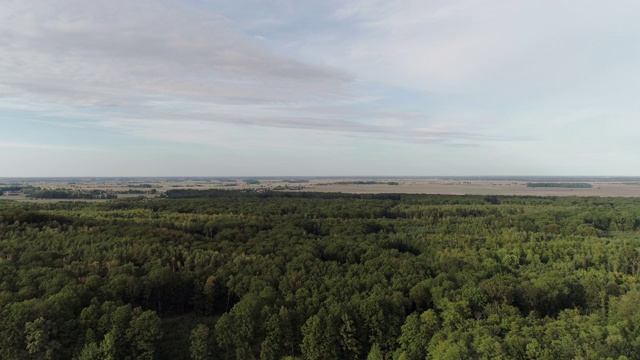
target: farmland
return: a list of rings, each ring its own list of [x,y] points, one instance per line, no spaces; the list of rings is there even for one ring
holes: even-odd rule
[[[391,177],[317,178],[312,177],[302,178],[259,178],[239,177],[235,178],[82,178],[25,179],[11,178],[0,179],[0,186],[30,186],[43,189],[57,190],[64,189],[71,192],[91,192],[102,191],[120,199],[144,196],[148,198],[156,197],[169,190],[176,189],[217,189],[259,191],[282,191],[333,192],[362,194],[371,193],[437,194],[450,195],[506,195],[529,196],[590,196],[613,197],[640,197],[640,181],[635,178],[569,178],[564,184],[571,184],[574,179],[585,180],[583,187],[558,186],[532,186],[531,178],[514,178],[496,177],[492,179],[476,178],[423,178]],[[15,192],[4,199],[27,201],[50,201],[89,200],[87,199],[58,199],[29,197],[22,192]],[[558,180],[558,178],[541,178],[545,180]]]

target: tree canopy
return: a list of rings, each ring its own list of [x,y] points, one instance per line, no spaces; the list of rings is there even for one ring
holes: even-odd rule
[[[357,195],[353,194],[172,190],[162,199],[134,199],[94,202],[25,203],[0,199],[0,359],[455,359],[459,358],[514,359],[600,359],[637,358],[640,353],[640,287],[637,278],[640,268],[640,199],[612,198],[408,195]]]

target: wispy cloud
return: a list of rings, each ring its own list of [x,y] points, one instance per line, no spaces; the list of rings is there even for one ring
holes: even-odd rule
[[[623,0],[613,6],[594,0],[559,2],[549,0],[429,1],[414,0],[296,1],[232,1],[118,0],[7,0],[0,2],[0,124],[0,149],[30,149],[39,155],[49,150],[82,153],[89,144],[97,149],[137,149],[141,154],[102,157],[114,169],[124,162],[138,170],[137,159],[156,159],[155,149],[167,146],[165,155],[190,153],[195,160],[199,150],[231,154],[223,166],[263,165],[264,160],[282,156],[281,169],[293,158],[305,165],[303,149],[313,148],[317,154],[332,153],[342,165],[334,169],[348,169],[366,157],[391,156],[388,149],[408,149],[404,169],[421,169],[422,159],[438,160],[444,174],[449,169],[498,169],[493,173],[512,173],[511,167],[526,169],[527,160],[557,171],[585,163],[571,159],[611,157],[620,160],[628,147],[640,149],[628,136],[640,131],[637,119],[637,95],[640,91],[639,57],[640,2]],[[618,169],[632,169],[621,161],[609,161]],[[189,143],[210,145],[195,150]]]
[[[0,141],[0,148],[10,149],[27,150],[40,150],[53,151],[62,150],[66,151],[101,152],[110,151],[105,149],[99,149],[87,147],[63,146],[46,144],[36,143],[20,142]]]
[[[54,2],[44,2],[36,6],[28,2],[8,1],[0,5],[0,34],[3,39],[0,70],[4,93],[10,93],[43,101],[68,103],[80,106],[104,106],[137,103],[153,96],[168,96],[206,101],[294,101],[313,96],[329,96],[341,93],[351,80],[350,76],[333,68],[305,63],[273,53],[250,38],[235,33],[218,17],[206,17],[187,7],[163,2],[93,1],[66,0]]]
[[[196,9],[170,2],[142,1],[138,2],[61,0],[32,6],[29,2],[9,1],[0,5],[0,72],[0,107],[11,109],[28,107],[30,112],[64,113],[67,118],[82,118],[97,125],[114,124],[113,118],[134,123],[136,128],[154,122],[147,132],[157,133],[157,126],[166,126],[171,121],[203,121],[248,126],[315,130],[328,132],[369,134],[386,133],[389,140],[434,139],[438,141],[464,139],[478,141],[493,139],[479,134],[466,133],[461,129],[430,135],[413,127],[431,124],[424,112],[405,112],[394,109],[375,111],[367,110],[367,105],[376,102],[376,98],[356,93],[355,75],[349,71],[270,50],[260,39],[235,31],[232,21],[215,14],[202,15]],[[263,22],[258,27],[272,26],[279,21]],[[410,117],[421,124],[406,124]]]

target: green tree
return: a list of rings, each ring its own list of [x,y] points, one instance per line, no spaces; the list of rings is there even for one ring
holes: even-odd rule
[[[51,321],[39,316],[39,318],[25,324],[26,344],[26,349],[32,359],[53,359],[57,357],[56,353],[60,350],[61,344],[54,339],[56,334],[55,325]]]
[[[339,343],[336,335],[335,337],[335,329],[331,329],[327,320],[327,312],[322,309],[318,314],[310,317],[301,329],[303,337],[301,349],[304,359],[312,360],[331,359],[336,359],[340,357]]]
[[[384,360],[384,355],[380,347],[377,343],[374,343],[371,348],[369,353],[367,357],[367,360]]]
[[[358,341],[357,327],[353,319],[352,319],[346,312],[342,314],[341,319],[342,324],[340,328],[340,342],[343,352],[343,358],[354,359],[359,359],[362,352],[362,346],[359,340]]]
[[[136,316],[131,320],[129,329],[126,332],[127,338],[131,345],[131,354],[136,359],[144,360],[147,359],[152,360],[154,357],[156,342],[162,338],[162,332],[160,326],[160,319],[154,311],[149,310],[142,312],[139,308],[135,308]]]
[[[80,354],[78,355],[77,360],[93,360],[104,359],[106,358],[101,350],[99,345],[95,342],[90,342],[85,344]]]
[[[190,338],[190,351],[191,359],[196,360],[207,360],[212,358],[212,350],[209,342],[210,332],[209,327],[203,324],[199,324],[197,327],[192,330]]]
[[[260,360],[274,360],[281,359],[284,351],[282,344],[283,338],[283,332],[281,326],[280,318],[277,314],[273,314],[268,319],[265,325],[265,338],[261,345],[261,349]]]
[[[235,341],[234,327],[234,323],[231,315],[225,312],[218,320],[215,325],[215,334],[218,346],[225,351],[225,359],[230,359],[230,353],[233,348]]]

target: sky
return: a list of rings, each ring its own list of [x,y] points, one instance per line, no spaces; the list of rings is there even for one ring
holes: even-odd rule
[[[4,0],[0,2],[0,177],[111,176],[417,176],[558,175],[639,176],[640,168],[640,1],[544,0],[291,1],[47,0]]]

